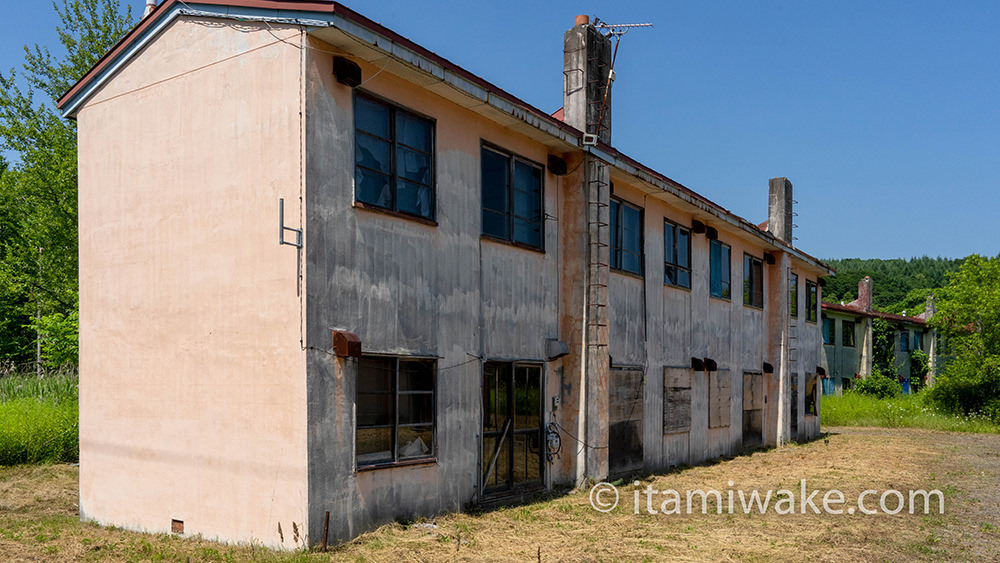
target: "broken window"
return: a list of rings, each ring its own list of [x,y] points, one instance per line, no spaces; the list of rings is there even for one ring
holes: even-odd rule
[[[823,343],[826,345],[834,345],[835,324],[835,320],[824,316],[823,321],[823,329],[822,327]]]
[[[709,428],[730,426],[731,411],[731,378],[729,370],[709,371]]]
[[[664,283],[686,288],[691,288],[690,235],[690,230],[664,219],[665,274]]]
[[[806,305],[807,309],[806,314],[806,320],[810,322],[817,322],[818,300],[818,288],[817,283],[809,280],[806,281],[807,297],[807,301]]]
[[[642,234],[643,230],[641,209],[621,200],[612,198],[610,202],[610,268],[639,275],[643,274],[642,254],[643,244]]]
[[[692,370],[688,368],[677,368],[665,367],[664,372],[663,432],[665,434],[690,431],[691,421],[691,388]]]
[[[842,346],[847,347],[855,347],[856,326],[854,321],[842,320]]]
[[[763,308],[763,261],[759,258],[745,254],[744,259],[744,304],[755,307]]]
[[[436,362],[428,359],[364,356],[359,359],[356,392],[356,460],[359,467],[434,457],[435,403],[434,399]]]
[[[543,247],[542,219],[543,167],[497,148],[483,146],[481,150],[482,184],[482,231],[485,235],[539,249]]]
[[[731,299],[731,289],[730,285],[731,275],[730,270],[731,250],[730,246],[713,239],[710,244],[710,295],[718,298],[727,299]]]
[[[789,299],[790,301],[790,313],[791,317],[796,318],[798,317],[798,293],[799,275],[792,273],[790,277]]]
[[[376,207],[433,220],[435,203],[433,179],[433,139],[434,127],[432,121],[415,115],[393,105],[358,94],[355,99],[355,197],[358,202]]]

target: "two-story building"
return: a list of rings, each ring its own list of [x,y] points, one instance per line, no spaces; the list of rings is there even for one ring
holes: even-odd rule
[[[149,14],[58,102],[61,110],[78,124],[80,248],[80,511],[85,520],[129,528],[289,547],[320,543],[329,511],[329,541],[345,540],[383,523],[641,470],[651,472],[819,433],[820,283],[830,268],[792,245],[792,185],[782,177],[769,181],[769,226],[763,230],[611,146],[611,50],[608,35],[580,16],[564,36],[564,107],[556,118],[338,3],[311,0],[166,0]]]
[[[859,281],[857,299],[849,303],[822,303],[822,330],[824,349],[822,365],[824,376],[822,382],[823,394],[838,394],[853,388],[855,380],[867,377],[872,373],[874,356],[874,342],[873,319],[884,319],[892,328],[892,365],[886,375],[898,379],[905,393],[914,389],[933,384],[937,361],[937,343],[936,332],[926,324],[933,314],[935,307],[932,295],[928,300],[922,313],[912,316],[888,313],[873,309],[873,281],[867,276]],[[926,380],[911,380],[912,353],[915,349],[927,353],[929,371],[926,375]]]

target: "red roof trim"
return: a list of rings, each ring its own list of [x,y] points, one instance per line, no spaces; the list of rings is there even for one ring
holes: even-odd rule
[[[850,306],[824,302],[821,309],[835,312],[846,313],[869,318],[881,318],[892,321],[899,322],[903,322],[916,325],[926,326],[926,320],[918,317],[910,317],[878,311],[866,312],[858,308]]]

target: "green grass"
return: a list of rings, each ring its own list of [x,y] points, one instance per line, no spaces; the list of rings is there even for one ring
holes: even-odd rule
[[[983,433],[1000,433],[1000,426],[986,418],[975,416],[963,417],[940,412],[928,401],[923,393],[901,396],[882,400],[853,392],[848,392],[841,396],[823,396],[821,417],[823,425],[840,426],[861,426],[903,428],[920,428],[936,430]]]
[[[11,465],[31,463],[74,462],[78,460],[78,388],[76,375],[71,372],[55,372],[41,375],[10,373],[0,375],[0,465]]]

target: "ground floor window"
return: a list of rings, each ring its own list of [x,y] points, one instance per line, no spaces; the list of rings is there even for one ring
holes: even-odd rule
[[[429,458],[434,456],[435,396],[436,362],[430,359],[415,358],[364,356],[359,359],[356,392],[356,459],[358,467]]]

